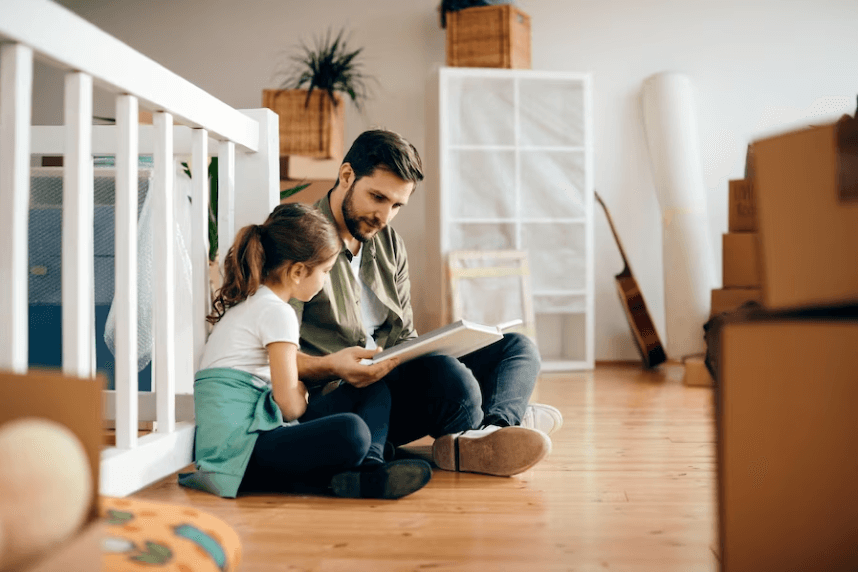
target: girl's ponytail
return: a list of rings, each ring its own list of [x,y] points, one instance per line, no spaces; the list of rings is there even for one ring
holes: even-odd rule
[[[236,236],[234,243],[227,252],[224,262],[224,281],[214,300],[212,313],[207,318],[208,322],[214,324],[222,317],[228,308],[241,302],[256,292],[262,282],[265,262],[265,253],[262,243],[262,234],[264,230],[262,226],[253,224],[242,228]]]

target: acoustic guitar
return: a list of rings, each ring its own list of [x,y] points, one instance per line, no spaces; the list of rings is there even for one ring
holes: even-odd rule
[[[627,319],[633,333],[636,345],[646,368],[652,368],[666,361],[666,356],[659,337],[649,313],[641,291],[631,271],[629,264],[607,208],[599,194],[595,193],[596,198],[604,210],[610,227],[615,239],[624,264],[623,270],[615,276],[616,284],[621,303]]]

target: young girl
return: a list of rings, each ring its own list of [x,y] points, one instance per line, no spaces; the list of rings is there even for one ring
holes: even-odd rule
[[[278,205],[263,225],[250,225],[240,230],[224,261],[224,285],[217,293],[212,314],[207,318],[214,326],[206,345],[194,386],[196,421],[196,472],[180,475],[180,484],[232,498],[242,491],[299,491],[329,489],[340,497],[399,498],[420,489],[431,479],[431,467],[423,460],[403,460],[385,463],[384,453],[390,410],[390,393],[382,381],[360,389],[344,384],[308,404],[306,387],[297,377],[298,319],[288,300],[310,301],[321,289],[342,245],[333,226],[316,208],[301,204]]]

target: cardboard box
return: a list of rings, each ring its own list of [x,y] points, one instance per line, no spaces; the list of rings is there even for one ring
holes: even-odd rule
[[[38,572],[99,571],[101,567],[101,534],[104,525],[98,520],[98,489],[102,434],[102,390],[105,386],[105,378],[100,375],[95,379],[80,379],[66,376],[50,371],[31,370],[28,374],[19,375],[6,372],[0,373],[0,425],[19,418],[28,417],[45,418],[66,426],[80,439],[89,460],[93,486],[91,507],[85,523],[77,535],[18,572]],[[58,469],[58,479],[63,474]]]
[[[858,162],[858,121],[847,116],[837,123],[800,130],[754,142],[754,187],[759,237],[762,286],[765,305],[771,308],[790,308],[838,305],[858,301]]]
[[[711,292],[711,316],[726,312],[730,312],[751,301],[755,302],[762,303],[762,293],[760,288],[723,288],[721,289],[713,289]]]
[[[858,570],[858,415],[854,414],[858,396],[858,311],[849,319],[767,317],[726,322],[720,330],[720,363],[715,393],[717,441],[719,537],[722,572],[801,570],[826,571]]]
[[[757,233],[724,233],[722,240],[722,283],[725,288],[759,288],[761,283]]]
[[[531,69],[531,42],[530,17],[520,9],[511,4],[477,6],[446,13],[446,62],[448,66],[527,69]]]
[[[685,369],[683,379],[683,383],[688,386],[697,386],[710,387],[714,385],[714,381],[704,362],[704,357],[700,356],[693,356],[685,359],[684,362]]]
[[[757,230],[755,209],[753,194],[753,187],[750,180],[745,179],[729,180],[729,203],[728,230],[731,232],[754,232]]]
[[[328,180],[332,178],[337,179],[339,168],[342,162],[342,157],[326,159],[320,159],[296,155],[280,156],[280,180],[292,180],[317,179]]]

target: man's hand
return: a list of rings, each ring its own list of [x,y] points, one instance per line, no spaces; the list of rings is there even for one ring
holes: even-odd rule
[[[327,356],[330,361],[333,370],[337,372],[339,377],[349,384],[359,388],[365,387],[377,381],[385,376],[400,363],[398,358],[391,358],[376,364],[368,365],[362,364],[360,360],[370,359],[382,349],[369,350],[355,346],[341,350]]]

